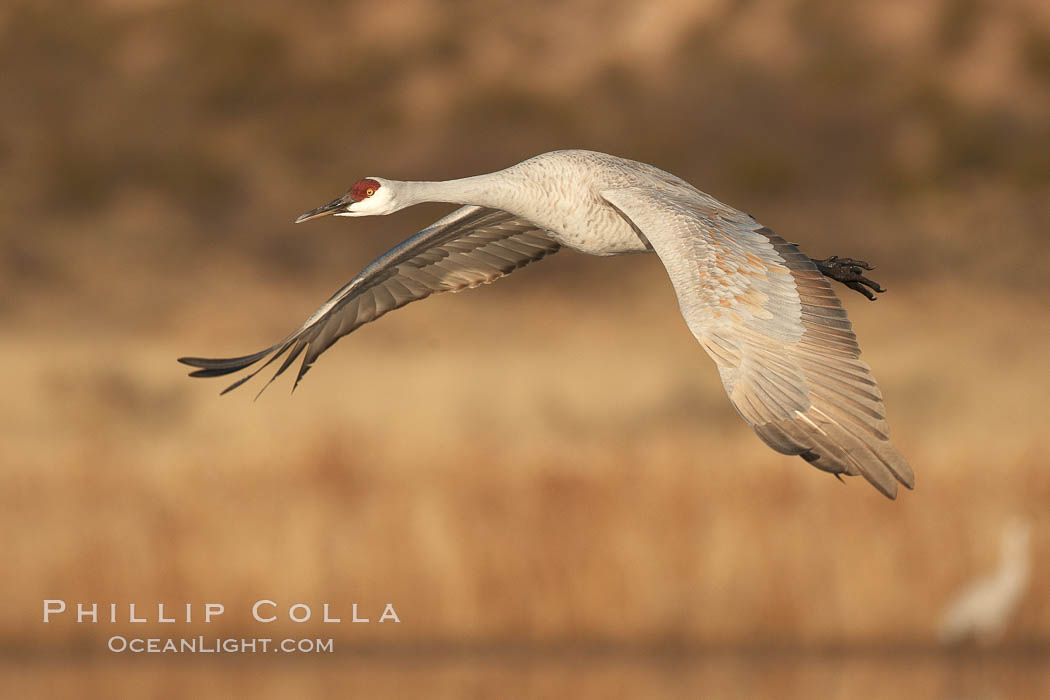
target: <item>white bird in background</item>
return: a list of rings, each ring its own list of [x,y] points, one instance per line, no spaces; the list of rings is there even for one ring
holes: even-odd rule
[[[1008,523],[1002,532],[1000,546],[1000,562],[996,571],[973,582],[957,595],[946,608],[941,620],[940,635],[942,642],[949,644],[957,644],[973,639],[983,645],[991,645],[1001,640],[1006,626],[1014,614],[1021,601],[1030,577],[1030,527],[1027,522],[1017,519]]]
[[[874,299],[870,290],[885,291],[862,274],[866,263],[833,257],[816,262],[746,214],[720,202],[681,179],[653,166],[592,151],[570,150],[542,154],[495,173],[442,182],[407,182],[371,176],[358,181],[342,196],[297,218],[296,223],[324,215],[349,216],[386,215],[426,201],[465,205],[378,257],[284,340],[255,354],[229,359],[179,358],[197,369],[190,376],[211,377],[234,373],[270,356],[266,363],[225,390],[232,390],[286,353],[275,378],[303,354],[296,385],[321,353],[346,334],[392,310],[437,292],[456,291],[491,282],[565,247],[598,256],[656,252],[668,272],[688,327],[716,364],[730,401],[762,440],[780,453],[800,456],[818,468],[836,475],[862,475],[883,494],[894,499],[898,481],[911,489],[915,481],[910,467],[889,441],[881,394],[861,354],[844,309],[823,275],[831,277]]]

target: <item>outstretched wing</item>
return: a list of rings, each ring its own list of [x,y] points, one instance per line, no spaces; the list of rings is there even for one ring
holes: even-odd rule
[[[650,242],[664,264],[673,283],[684,318],[699,342],[715,361],[728,396],[741,415],[767,444],[781,453],[799,455],[818,468],[836,474],[861,475],[886,496],[895,498],[898,481],[912,489],[914,482],[913,471],[889,441],[881,393],[864,362],[844,309],[830,286],[807,256],[748,216],[698,192],[653,193],[650,189],[624,188],[601,193]]]
[[[560,246],[533,224],[503,211],[475,206],[464,206],[412,236],[371,263],[355,278],[339,290],[296,331],[277,344],[251,355],[227,359],[179,358],[182,363],[199,368],[189,375],[195,377],[216,377],[242,370],[270,356],[263,365],[226,388],[222,393],[233,390],[284,355],[284,360],[266,386],[285,371],[300,355],[304,355],[295,382],[296,386],[319,355],[342,337],[388,312],[435,293],[460,290],[491,282],[557,251]]]

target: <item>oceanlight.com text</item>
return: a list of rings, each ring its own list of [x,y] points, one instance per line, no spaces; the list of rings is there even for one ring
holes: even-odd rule
[[[331,638],[288,638],[276,640],[272,638],[223,638],[199,636],[195,637],[144,638],[115,635],[108,639],[107,646],[108,650],[113,653],[150,654],[244,654],[267,653],[306,654],[333,653],[335,641]]]

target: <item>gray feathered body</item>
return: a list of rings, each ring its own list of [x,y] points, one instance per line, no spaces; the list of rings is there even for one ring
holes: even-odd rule
[[[490,176],[499,181],[487,202],[539,225],[559,244],[586,254],[604,256],[653,251],[646,240],[600,193],[606,190],[643,186],[657,197],[678,193],[717,202],[678,177],[650,165],[597,152],[581,150],[562,150],[539,155]]]

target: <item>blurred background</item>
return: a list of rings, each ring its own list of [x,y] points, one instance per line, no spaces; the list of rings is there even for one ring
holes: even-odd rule
[[[1050,167],[1050,5],[1043,0],[889,0],[877,3],[794,0],[336,2],[6,1],[0,8],[0,318],[5,397],[0,404],[0,546],[6,571],[0,603],[0,673],[12,697],[232,693],[275,697],[327,693],[376,697],[1033,697],[1050,695],[1050,445],[1046,434]],[[437,180],[497,170],[539,152],[570,147],[590,148],[656,164],[756,217],[816,258],[834,254],[871,260],[888,292],[874,304],[838,286],[884,394],[895,443],[915,467],[918,488],[890,503],[857,478],[845,484],[764,446],[733,412],[711,363],[688,332],[663,269],[653,255],[601,260],[565,252],[487,288],[430,299],[367,326],[326,353],[293,397],[280,381],[253,404],[254,384],[220,399],[221,383],[187,379],[176,356],[250,353],[284,336],[374,257],[451,208],[428,204],[386,218],[290,223],[366,175]],[[335,654],[265,657],[110,654],[105,642],[111,635],[335,638]],[[223,602],[228,612],[215,624],[112,624],[40,623],[42,599],[141,605]],[[970,583],[1000,568],[1022,583],[1003,609],[1004,633],[942,647],[938,633],[948,605]],[[248,610],[258,598],[312,605],[316,619],[304,624],[252,622]],[[374,619],[392,602],[401,624],[346,625],[353,602]],[[1027,524],[1022,567],[1000,542],[1010,522]],[[345,624],[318,624],[321,603],[329,602]]]

